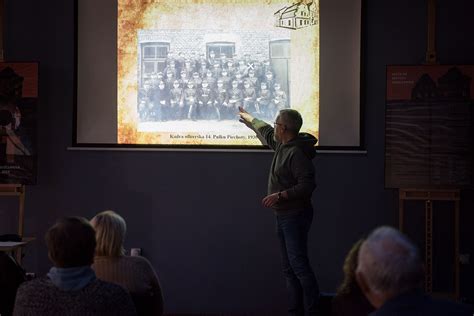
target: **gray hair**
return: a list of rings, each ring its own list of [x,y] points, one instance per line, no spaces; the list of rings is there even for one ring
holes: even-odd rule
[[[371,290],[379,294],[391,294],[396,295],[420,287],[423,279],[423,270],[418,250],[417,248],[407,237],[397,230],[391,227],[384,226],[374,230],[362,245],[359,254],[357,271],[365,277],[367,284]]]
[[[299,112],[293,109],[282,109],[284,110],[280,110],[279,114],[280,118],[284,123],[286,125],[287,129],[297,134],[302,126],[303,122],[302,118]]]

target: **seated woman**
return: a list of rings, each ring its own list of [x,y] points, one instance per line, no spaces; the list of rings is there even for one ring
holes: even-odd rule
[[[22,284],[18,290],[14,310],[14,316],[26,315],[63,315],[67,316],[98,315],[136,315],[135,308],[129,293],[120,286],[97,279],[95,273],[90,267],[93,262],[96,243],[94,230],[86,219],[79,217],[68,217],[59,220],[46,233],[46,242],[48,250],[48,256],[54,265],[47,275]]]
[[[337,292],[332,302],[332,315],[335,316],[365,316],[374,311],[374,309],[369,302],[359,287],[356,279],[355,272],[357,268],[358,256],[359,250],[363,242],[363,238],[353,245],[346,257],[343,268],[344,274],[344,280]]]
[[[103,280],[121,285],[129,291],[133,298],[138,315],[162,315],[163,311],[163,299],[160,284],[156,274],[152,266],[148,260],[143,257],[137,256],[124,256],[125,252],[123,246],[126,230],[126,224],[123,218],[119,215],[112,211],[105,211],[96,215],[91,221],[92,226],[95,227],[97,244],[93,268],[98,278]]]

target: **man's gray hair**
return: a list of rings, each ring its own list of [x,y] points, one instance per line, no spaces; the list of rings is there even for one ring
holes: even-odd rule
[[[416,246],[403,234],[392,227],[384,226],[374,230],[362,245],[359,254],[357,271],[362,274],[371,290],[380,294],[388,294],[397,295],[420,287],[423,279],[423,270],[418,250]]]
[[[287,129],[297,134],[298,134],[303,122],[302,118],[299,112],[293,109],[282,109],[284,110],[280,110],[279,114],[280,118],[284,123],[286,125]]]

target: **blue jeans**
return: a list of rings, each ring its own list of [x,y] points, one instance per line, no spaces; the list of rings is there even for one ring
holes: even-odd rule
[[[276,216],[276,228],[280,243],[280,247],[282,266],[286,282],[288,293],[288,315],[305,315],[305,310],[307,315],[316,315],[316,310],[319,297],[319,287],[308,258],[307,243],[309,230],[311,226],[313,215],[313,210],[311,209],[298,210],[292,211],[288,214]]]

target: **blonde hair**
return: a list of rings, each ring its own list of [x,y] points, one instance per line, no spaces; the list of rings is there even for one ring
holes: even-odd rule
[[[355,290],[358,286],[356,279],[356,271],[358,263],[358,258],[360,249],[365,239],[360,239],[354,244],[348,253],[345,259],[343,267],[344,279],[341,285],[337,290],[337,294],[341,295],[345,294],[349,294]]]
[[[120,256],[125,254],[125,250],[123,246],[126,230],[126,224],[124,219],[114,211],[108,210],[98,214],[91,219],[91,224],[94,228],[96,233],[96,242],[97,242],[95,254],[97,256]]]

